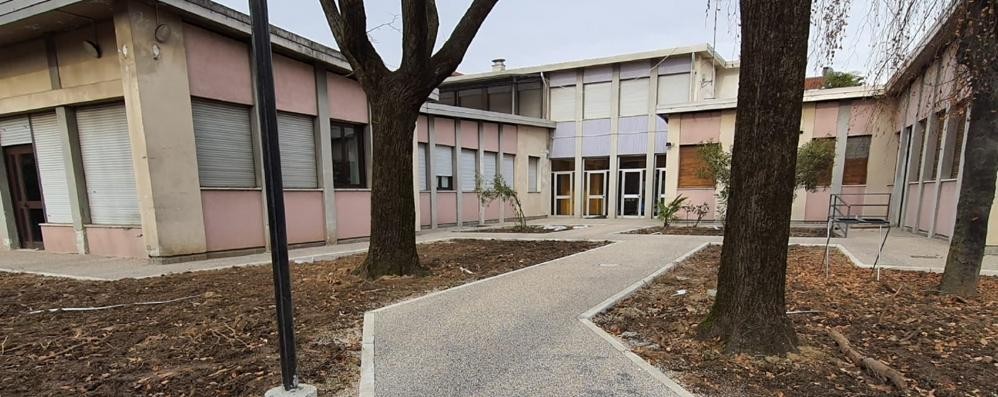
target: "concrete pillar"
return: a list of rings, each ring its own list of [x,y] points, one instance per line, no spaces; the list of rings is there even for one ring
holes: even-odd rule
[[[484,170],[483,166],[484,164],[484,122],[477,122],[478,130],[478,141],[479,143],[477,153],[477,168],[480,174],[482,174]],[[485,207],[480,204],[479,207],[479,225],[485,225]],[[485,181],[481,181],[484,183]]]
[[[576,86],[575,117],[576,137],[574,169],[575,169],[574,179],[574,189],[573,193],[574,201],[574,206],[573,211],[574,217],[579,218],[584,215],[585,197],[584,170],[583,157],[582,153],[583,149],[583,132],[584,110],[584,92],[583,69],[576,69]]]
[[[498,126],[498,143],[499,141],[497,156],[497,174],[502,175],[505,183],[508,185],[512,186],[513,181],[505,180],[506,175],[503,175],[504,165],[504,157],[505,153],[503,149],[503,139],[504,131],[507,126],[500,123]],[[505,222],[505,204],[499,200],[494,201],[499,205],[499,223],[501,224]]]
[[[462,150],[462,142],[460,130],[461,119],[454,119],[454,127],[455,141],[454,150],[452,151],[453,177],[452,183],[456,197],[455,203],[456,207],[456,225],[463,228],[463,195],[461,181],[462,176],[460,162],[460,157]]]
[[[16,225],[15,216],[9,183],[5,156],[0,156],[0,249],[11,250],[20,248],[20,243]],[[2,148],[0,148],[0,155],[4,154]]]
[[[426,157],[427,159],[427,170],[430,193],[430,207],[431,229],[438,229],[438,212],[437,185],[435,172],[436,168],[434,152],[436,144],[435,117],[431,116],[427,116],[428,134],[428,141]]]
[[[337,219],[333,168],[329,98],[327,79],[327,73],[322,67],[314,66],[315,71],[317,106],[317,116],[315,125],[317,142],[315,146],[317,150],[319,183],[323,193],[323,201],[325,232],[325,240],[327,244],[335,244],[337,240]]]
[[[604,204],[607,206],[608,219],[613,219],[617,218],[617,201],[619,197],[618,184],[618,175],[619,163],[618,158],[619,126],[620,80],[619,65],[613,65],[611,75],[610,118],[610,142],[609,165],[609,175],[607,175],[607,199]]]
[[[668,200],[677,197],[678,193],[679,170],[680,163],[679,152],[679,142],[681,142],[682,126],[682,116],[679,114],[674,114],[669,118],[668,127],[668,141],[673,143],[673,147],[668,150],[666,161],[665,194]]]
[[[60,129],[61,146],[63,150],[63,155],[66,181],[68,189],[73,228],[75,237],[75,245],[79,254],[88,254],[88,247],[85,226],[91,222],[81,153],[75,112],[72,108],[62,107],[56,107],[57,123]]]
[[[419,122],[417,117],[417,120],[414,124],[412,140],[412,164],[413,186],[413,195],[415,215],[415,229],[417,232],[422,230],[421,220],[421,210],[419,202],[421,187],[419,183],[418,150],[418,126]]]
[[[144,241],[149,257],[160,257],[204,253],[206,248],[191,106],[182,23],[179,17],[163,9],[158,11],[140,1],[125,1],[117,3],[114,20],[128,122]],[[159,23],[172,27],[169,39],[162,43],[156,41],[154,32]]]

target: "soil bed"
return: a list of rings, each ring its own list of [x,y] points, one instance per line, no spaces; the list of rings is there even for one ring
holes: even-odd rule
[[[658,226],[654,226],[625,232],[625,234],[650,234],[673,235],[694,235],[717,236],[723,236],[723,229],[719,227],[717,228],[706,226],[672,226],[666,227]],[[791,227],[790,234],[791,237],[826,237],[826,229],[821,227]]]
[[[787,292],[788,311],[800,339],[800,354],[791,354],[786,357],[756,357],[724,354],[718,340],[695,340],[697,324],[705,318],[713,301],[707,290],[715,287],[721,247],[711,245],[595,319],[603,328],[625,340],[637,354],[667,372],[692,392],[707,395],[782,395],[799,396],[822,395],[852,396],[877,394],[955,396],[972,395],[995,396],[997,391],[998,364],[995,360],[998,350],[998,278],[981,277],[979,298],[963,300],[934,293],[940,274],[916,272],[882,271],[880,283],[873,280],[871,270],[854,267],[841,252],[833,251],[830,278],[823,277],[823,248],[791,246],[789,253]],[[838,330],[860,354],[878,359],[908,378],[908,390],[899,391],[849,362],[826,331],[826,327]],[[686,294],[676,295],[679,289],[687,290]]]
[[[0,395],[67,396],[153,395],[162,396],[261,396],[265,390],[280,384],[276,337],[272,272],[270,266],[256,266],[149,278],[102,282],[72,280],[21,274],[0,274]],[[600,246],[603,242],[458,240],[419,245],[420,262],[433,273],[425,278],[389,277],[372,282],[363,281],[350,273],[364,258],[360,254],[329,261],[292,266],[300,379],[319,387],[321,395],[355,395],[354,385],[359,375],[359,355],[363,312],[404,299],[518,269]],[[86,312],[48,312],[29,314],[31,310],[70,307],[86,307],[188,298],[160,305],[133,306]]]
[[[482,228],[470,230],[466,230],[465,232],[476,233],[532,233],[539,234],[548,233],[571,230],[574,229],[574,226],[566,225],[549,226],[537,225],[529,225],[525,227],[517,226],[491,227],[492,228]]]

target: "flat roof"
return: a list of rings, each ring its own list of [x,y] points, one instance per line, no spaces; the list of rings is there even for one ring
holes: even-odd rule
[[[882,88],[874,86],[858,86],[851,87],[805,90],[803,100],[804,103],[849,99],[871,98],[883,94]],[[665,114],[688,113],[706,111],[734,109],[737,107],[737,98],[725,98],[723,99],[712,99],[686,103],[663,105],[659,105],[655,111],[659,114]]]

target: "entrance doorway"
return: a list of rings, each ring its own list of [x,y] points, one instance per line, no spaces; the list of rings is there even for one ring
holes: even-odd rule
[[[554,190],[554,206],[553,211],[555,215],[569,216],[573,215],[574,209],[573,193],[574,191],[574,171],[559,171],[552,174]]]
[[[620,197],[619,210],[618,214],[623,217],[641,217],[645,215],[643,201],[645,169],[624,169],[619,171],[620,177]]]
[[[606,196],[609,171],[604,170],[602,171],[585,171],[586,197],[585,216],[590,217],[604,217],[607,215],[606,200]]]
[[[7,169],[10,192],[13,204],[15,221],[21,248],[43,248],[41,229],[41,224],[45,222],[44,206],[36,160],[34,154],[32,144],[4,147],[4,155]]]

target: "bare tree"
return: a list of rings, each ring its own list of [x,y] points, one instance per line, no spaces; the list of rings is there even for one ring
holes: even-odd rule
[[[457,69],[476,33],[498,0],[474,0],[453,31],[437,52],[433,54],[439,23],[435,0],[402,0],[402,57],[400,66],[394,71],[387,68],[368,37],[367,21],[363,0],[320,0],[328,22],[339,48],[349,62],[370,103],[373,152],[374,156],[371,195],[377,199],[372,201],[370,243],[366,259],[357,270],[358,274],[374,279],[384,275],[407,275],[424,273],[424,269],[420,266],[415,243],[415,206],[413,194],[412,150],[413,131],[420,107],[434,89]]]
[[[728,212],[718,279],[717,297],[709,315],[700,328],[700,337],[721,337],[727,351],[775,354],[796,351],[797,338],[785,309],[785,291],[790,218],[795,182],[795,169],[806,66],[811,0],[741,0],[741,70],[729,192]]]
[[[966,146],[955,226],[940,287],[941,293],[968,296],[976,295],[978,280],[985,251],[990,211],[995,197],[996,178],[998,178],[998,6],[998,0],[966,0],[955,12],[954,18],[960,18],[957,36],[957,62],[964,68],[963,75],[970,89],[970,118],[966,138]]]

